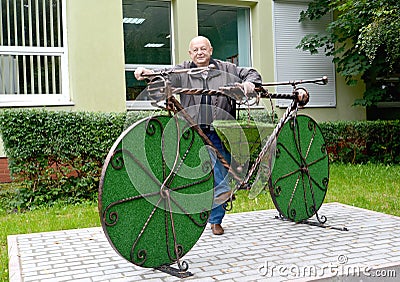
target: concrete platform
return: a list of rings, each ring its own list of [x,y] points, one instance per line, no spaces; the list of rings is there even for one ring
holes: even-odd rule
[[[331,203],[322,205],[318,215],[329,218],[324,228],[308,224],[298,224],[274,218],[278,215],[276,210],[269,210],[227,215],[224,221],[225,234],[221,236],[213,236],[208,226],[192,250],[182,259],[189,264],[189,270],[193,275],[183,280],[188,281],[301,281],[319,280],[334,281],[400,281],[400,218],[337,203]],[[180,281],[181,279],[157,270],[137,267],[116,254],[108,242],[101,228],[92,228],[8,236],[10,267],[10,281],[134,281]],[[314,217],[310,222],[316,222]]]

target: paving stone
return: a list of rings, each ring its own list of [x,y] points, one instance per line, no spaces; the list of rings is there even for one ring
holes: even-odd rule
[[[322,280],[340,274],[327,272],[329,267],[339,268],[346,271],[352,267],[357,268],[373,267],[377,269],[397,270],[400,277],[400,218],[337,203],[331,203],[322,205],[318,215],[327,216],[328,220],[324,228],[308,224],[299,224],[275,218],[277,210],[268,210],[235,214],[227,214],[224,220],[225,235],[221,236],[213,236],[208,226],[193,248],[181,259],[189,263],[189,270],[193,275],[183,280],[204,282],[213,281],[286,281],[290,279],[297,281]],[[116,253],[109,244],[101,228],[90,228],[30,234],[13,235],[8,237],[10,264],[9,270],[10,282],[85,281],[119,282],[124,281],[155,281],[159,282],[182,281],[181,279],[157,270],[141,268],[130,263]],[[303,271],[301,276],[277,271],[280,269]],[[346,276],[342,273],[341,280],[359,281]],[[319,270],[316,274],[304,272],[311,269]],[[336,230],[345,226],[349,231]],[[316,218],[310,218],[310,222],[317,223]]]
[[[72,281],[76,282],[77,281],[82,281],[80,280],[75,279],[71,276],[63,276],[65,277],[61,277],[55,278],[55,277],[48,279],[42,279],[39,281],[44,282],[59,282]],[[89,281],[91,281],[90,279]]]
[[[50,280],[54,278],[55,276],[51,274],[47,274],[45,275],[38,275],[36,276],[32,275],[28,275],[25,277],[23,277],[23,281],[39,281],[43,279],[50,279]]]
[[[206,269],[201,272],[197,273],[192,273],[195,275],[193,276],[186,279],[191,279],[195,276],[196,278],[199,277],[220,277],[218,276],[223,274],[224,273],[220,270],[210,270]],[[189,270],[190,272],[190,269]]]
[[[39,271],[39,273],[40,275],[45,274],[53,274],[58,272],[62,272],[64,273],[70,269],[66,267],[61,267],[63,268],[51,269],[53,268],[48,268],[42,271]]]

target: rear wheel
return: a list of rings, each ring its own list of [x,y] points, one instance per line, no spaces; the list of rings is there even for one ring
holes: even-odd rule
[[[299,222],[306,220],[316,214],[323,202],[327,191],[329,179],[329,160],[323,135],[317,123],[311,117],[304,115],[298,115],[288,120],[282,128],[277,139],[276,155],[275,162],[269,183],[270,194],[275,205],[282,216],[292,221]]]

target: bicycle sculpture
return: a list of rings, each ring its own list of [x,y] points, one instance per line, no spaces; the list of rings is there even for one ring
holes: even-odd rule
[[[296,222],[302,222],[315,215],[320,224],[325,223],[326,218],[317,214],[327,191],[329,176],[329,162],[323,136],[318,125],[311,117],[298,114],[298,109],[308,103],[308,91],[299,85],[309,83],[325,85],[328,78],[278,83],[265,83],[252,94],[246,95],[238,85],[224,85],[223,73],[211,68],[197,68],[163,71],[151,75],[146,89],[141,96],[167,111],[166,115],[152,116],[139,121],[128,127],[116,141],[105,160],[99,190],[99,210],[102,226],[108,240],[117,253],[132,263],[141,267],[156,268],[182,278],[191,274],[188,270],[188,263],[181,259],[195,244],[205,229],[213,202],[213,192],[214,184],[212,154],[216,155],[236,183],[233,190],[248,189],[250,197],[256,197],[263,189],[268,189],[275,205],[281,217]],[[291,100],[290,104],[278,123],[272,125],[248,120],[243,122],[231,121],[216,121],[213,125],[233,156],[231,164],[219,153],[177,99],[178,94],[195,95],[226,95],[250,110],[251,101],[259,102],[260,98]],[[180,87],[180,82],[190,75],[204,75],[221,75],[222,85],[217,89],[187,89]],[[293,91],[288,94],[271,94],[266,87],[291,84]],[[258,151],[258,156],[249,163],[250,155]],[[177,262],[178,269],[170,266]]]

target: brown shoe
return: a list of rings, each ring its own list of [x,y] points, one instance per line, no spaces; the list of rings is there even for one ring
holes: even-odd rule
[[[218,205],[222,204],[228,201],[232,198],[232,200],[234,199],[234,195],[232,191],[227,191],[229,192],[225,192],[214,198],[214,203],[216,203]]]
[[[214,235],[220,235],[224,234],[224,230],[221,225],[222,224],[211,224],[211,228]]]

